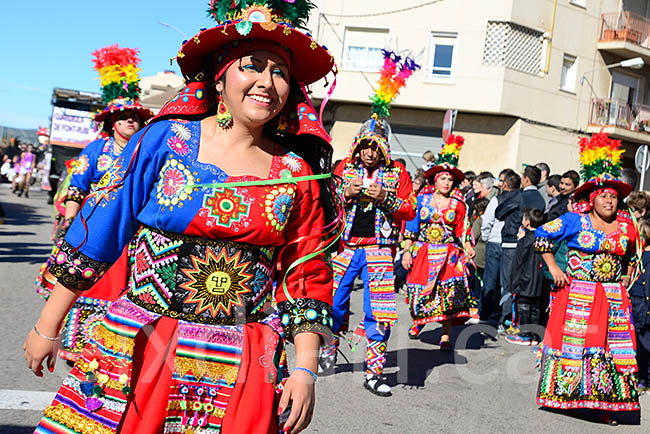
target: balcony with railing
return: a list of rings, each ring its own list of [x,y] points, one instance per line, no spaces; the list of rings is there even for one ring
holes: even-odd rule
[[[602,14],[598,48],[602,50],[611,51],[623,57],[643,55],[650,56],[650,20],[644,17],[628,11]]]
[[[632,104],[622,101],[608,99],[592,98],[589,120],[588,132],[597,132],[602,129],[607,133],[616,138],[650,143],[650,107],[642,104]]]

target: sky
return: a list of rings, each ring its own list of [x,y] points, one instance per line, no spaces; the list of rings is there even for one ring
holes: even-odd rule
[[[163,22],[176,27],[189,38],[198,33],[199,29],[212,27],[216,24],[207,14],[209,0],[141,0],[81,1],[75,0],[47,1],[2,0],[0,21],[0,125],[29,129],[50,125],[52,89],[56,87],[95,92],[100,92],[99,74],[92,68],[91,53],[96,49],[116,43],[121,47],[139,48],[141,76],[149,76],[165,70],[180,72],[177,65],[170,66],[170,58],[174,57],[185,38],[179,32],[158,23]]]

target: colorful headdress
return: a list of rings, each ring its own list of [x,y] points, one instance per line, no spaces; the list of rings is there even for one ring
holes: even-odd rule
[[[138,101],[141,90],[139,86],[140,79],[139,75],[140,69],[137,65],[140,61],[137,49],[129,48],[121,48],[116,44],[92,52],[94,68],[100,74],[103,101],[107,104],[106,109],[96,115],[95,120],[97,124],[103,123],[108,115],[115,112],[128,110],[137,112],[143,122],[152,117],[152,111],[140,105]]]
[[[184,42],[176,58],[182,73],[187,82],[204,81],[213,71],[204,69],[211,64],[207,60],[215,57],[215,53],[229,55],[231,51],[237,51],[240,44],[236,41],[252,41],[271,42],[288,49],[293,59],[300,59],[300,62],[292,62],[290,74],[300,83],[309,84],[322,78],[332,70],[334,65],[333,57],[325,47],[318,44],[309,33],[302,33],[298,28],[304,28],[314,4],[308,0],[211,0],[208,12],[219,23],[215,28],[203,29],[192,38]]]
[[[463,172],[457,168],[458,164],[460,151],[464,143],[464,138],[459,135],[455,135],[451,134],[443,145],[435,164],[430,164],[430,165],[425,172],[425,177],[429,178],[437,173],[444,172],[448,172],[452,174],[456,182],[462,181],[465,177]]]
[[[621,142],[610,138],[604,133],[601,132],[589,138],[584,137],[579,139],[579,145],[581,169],[583,184],[578,187],[574,194],[576,198],[584,198],[585,193],[598,188],[606,188],[610,187],[616,189],[620,198],[624,198],[632,191],[633,187],[621,180],[620,177],[623,149],[620,149]]]
[[[371,117],[363,123],[361,128],[355,138],[349,154],[351,160],[356,154],[360,143],[375,142],[381,154],[386,163],[391,162],[389,145],[391,129],[386,119],[390,116],[390,110],[391,104],[405,85],[408,78],[420,67],[410,55],[403,58],[391,50],[382,50],[384,61],[375,92],[371,99]]]

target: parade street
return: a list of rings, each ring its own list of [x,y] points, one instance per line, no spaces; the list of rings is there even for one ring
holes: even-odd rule
[[[536,348],[509,344],[500,337],[495,340],[495,330],[481,324],[455,328],[452,337],[455,349],[452,354],[439,351],[440,328],[428,326],[417,341],[408,339],[409,315],[401,293],[398,299],[399,321],[389,340],[385,373],[392,387],[393,397],[384,398],[372,395],[363,388],[365,340],[353,352],[345,339],[340,348],[348,361],[339,354],[335,375],[318,379],[317,388],[317,406],[308,433],[453,433],[590,432],[611,432],[614,428],[589,421],[585,413],[559,413],[540,409],[535,400],[538,377],[536,366]],[[34,279],[51,249],[52,207],[46,204],[46,193],[34,188],[28,199],[13,196],[6,184],[0,187],[0,200],[7,214],[4,224],[0,225],[0,289],[2,296],[0,307],[0,365],[2,369],[0,380],[0,433],[31,433],[40,418],[40,413],[49,402],[70,368],[59,359],[53,374],[45,371],[44,378],[35,377],[25,366],[22,347],[25,336],[35,323],[43,302],[34,290]],[[617,429],[618,433],[650,433],[650,395],[640,396],[641,412],[623,421]],[[361,294],[356,290],[352,296],[353,326],[358,323],[361,310]]]

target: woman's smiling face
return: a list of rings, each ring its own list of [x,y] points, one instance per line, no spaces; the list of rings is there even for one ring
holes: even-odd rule
[[[233,117],[234,122],[239,122],[253,126],[260,126],[265,124],[281,111],[289,96],[290,84],[289,68],[281,57],[271,52],[261,50],[252,52],[236,61],[227,69],[222,80],[217,81],[216,88]]]

